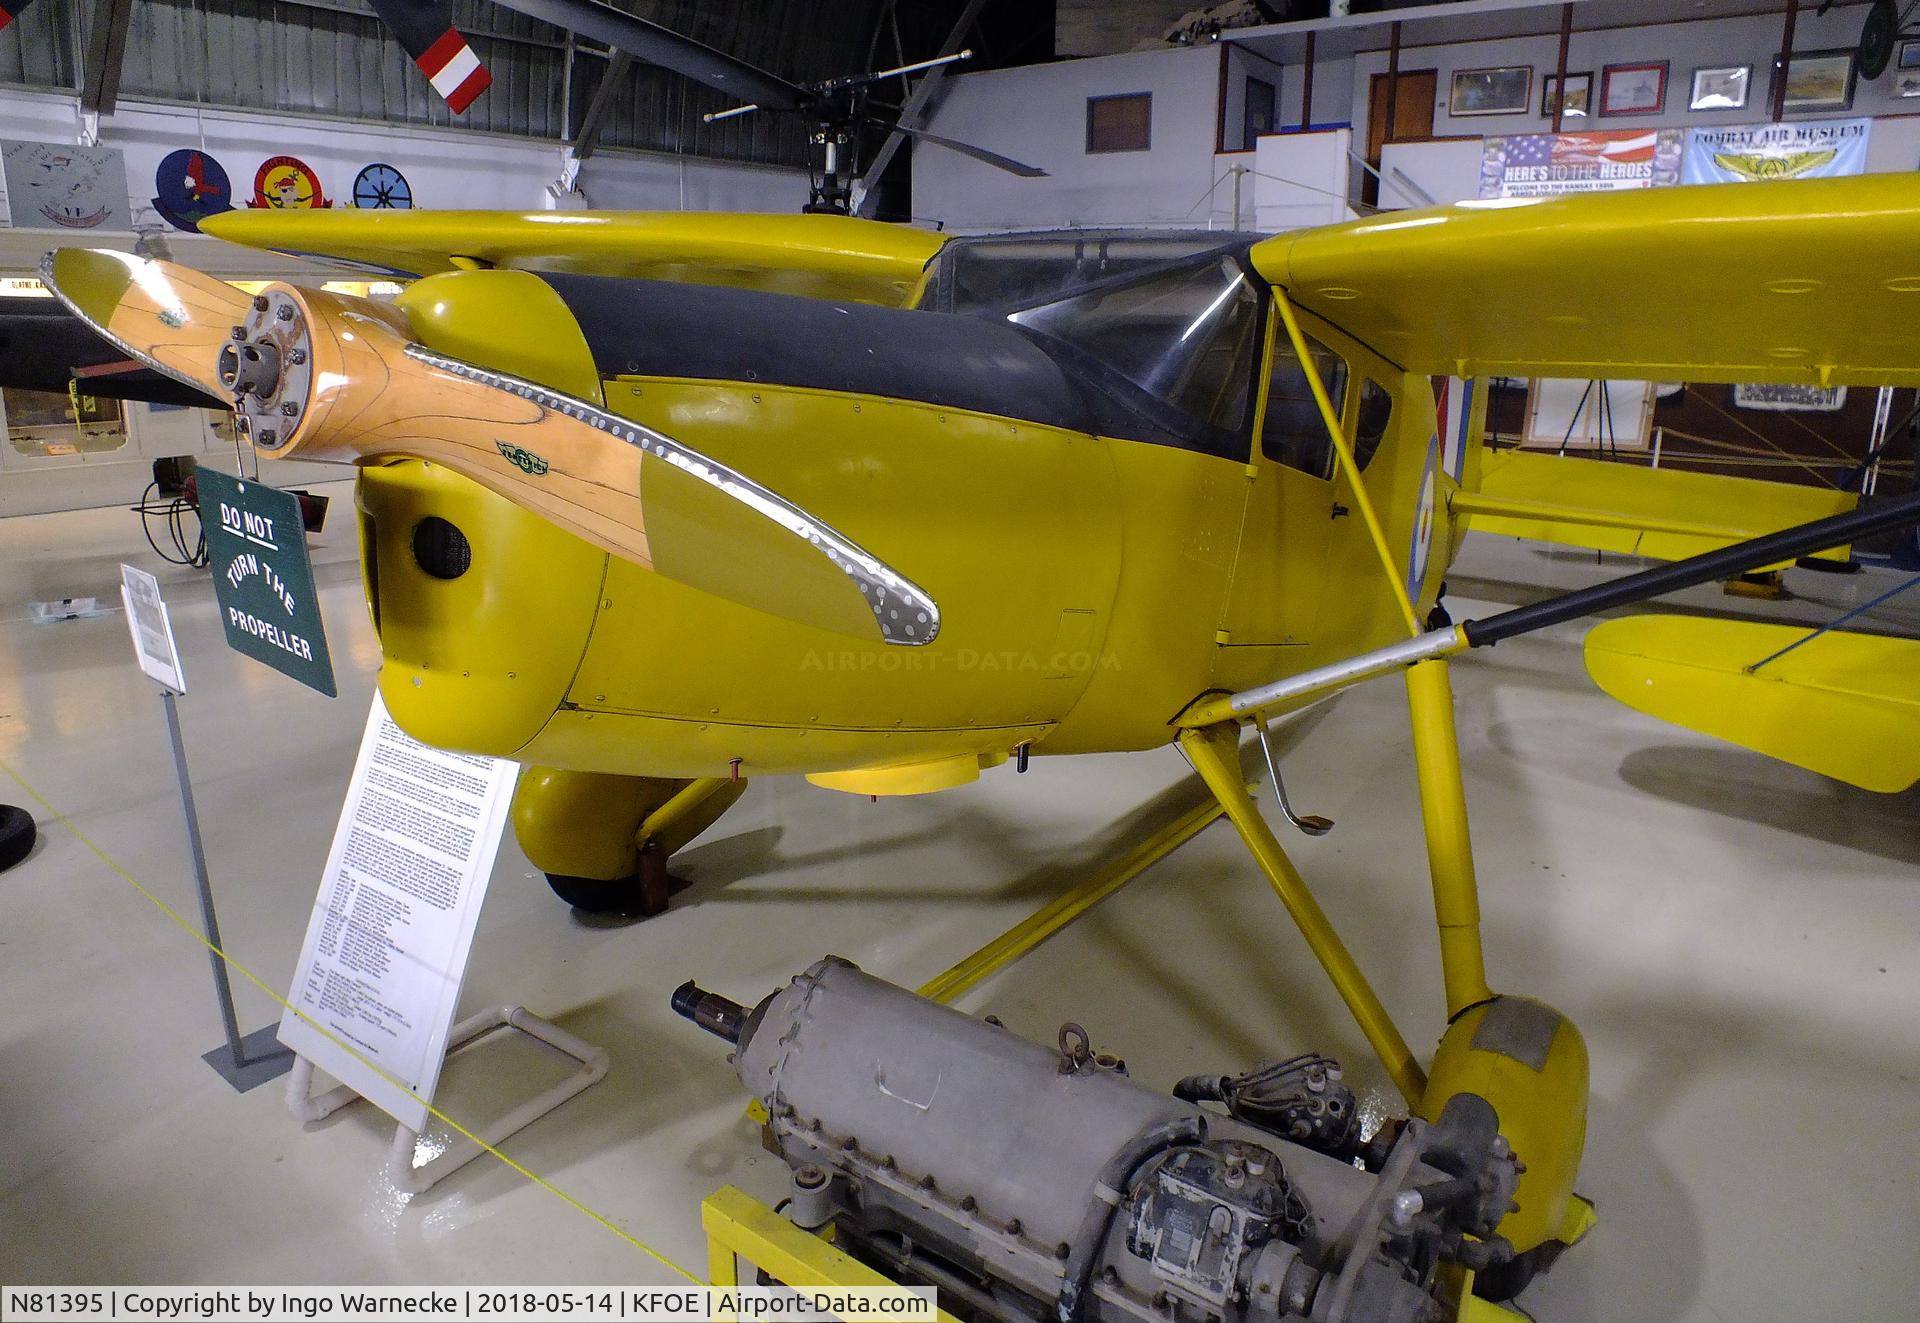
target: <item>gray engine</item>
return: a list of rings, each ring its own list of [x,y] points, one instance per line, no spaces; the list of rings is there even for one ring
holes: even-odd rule
[[[1243,1076],[1192,1076],[1165,1095],[1132,1080],[1118,1059],[1093,1052],[1083,1030],[1065,1025],[1056,1051],[922,998],[828,956],[750,1010],[687,983],[674,994],[674,1009],[734,1044],[739,1079],[768,1111],[769,1142],[794,1169],[789,1218],[812,1229],[834,1223],[838,1244],[898,1280],[936,1285],[948,1310],[981,1318],[1016,1321],[1312,1320],[1316,1323],[1419,1323],[1449,1317],[1435,1275],[1449,1259],[1480,1271],[1511,1253],[1491,1231],[1509,1208],[1518,1170],[1490,1104],[1468,1093],[1451,1099],[1437,1122],[1390,1123],[1365,1138],[1337,1065],[1318,1055],[1265,1064]]]

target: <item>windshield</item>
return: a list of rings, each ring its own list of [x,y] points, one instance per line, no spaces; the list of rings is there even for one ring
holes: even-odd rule
[[[1208,426],[1235,433],[1245,426],[1260,300],[1244,270],[1230,257],[1217,257],[1157,273],[1133,282],[1107,285],[1010,315],[1012,322],[1068,346],[1147,393]]]
[[[1000,312],[1061,298],[1090,286],[1212,252],[1245,247],[1258,236],[1218,231],[1070,230],[962,238],[951,241],[940,251],[919,306],[924,309],[960,313]]]

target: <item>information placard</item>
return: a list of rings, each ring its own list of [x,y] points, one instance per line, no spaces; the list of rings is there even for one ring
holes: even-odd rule
[[[328,696],[337,695],[308,554],[298,496],[252,480],[243,480],[203,466],[197,472],[201,516],[216,596],[229,646]]]
[[[291,1004],[411,1089],[398,1088],[290,1011],[281,1021],[280,1041],[415,1131],[422,1129],[441,1067],[473,937],[518,768],[510,761],[447,752],[421,744],[397,728],[377,692],[289,994]]]
[[[121,593],[138,663],[146,675],[177,693],[185,694],[184,678],[166,606],[161,597],[158,579],[150,573],[122,563],[120,567],[122,579]]]

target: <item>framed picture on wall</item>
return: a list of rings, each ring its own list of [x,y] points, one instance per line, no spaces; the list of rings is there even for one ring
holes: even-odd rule
[[[1786,63],[1783,108],[1785,113],[1817,113],[1849,110],[1852,104],[1855,84],[1854,51],[1850,48],[1792,53]],[[1774,76],[1779,77],[1778,64]]]
[[[1455,117],[1525,113],[1531,103],[1532,67],[1517,66],[1456,71],[1452,74],[1448,112]]]
[[[1567,94],[1563,119],[1586,117],[1590,114],[1592,72],[1567,74]],[[1560,100],[1559,77],[1554,74],[1545,74],[1543,78],[1543,91],[1540,114],[1542,118],[1551,119]]]
[[[1701,68],[1693,70],[1689,111],[1713,111],[1745,108],[1748,101],[1752,70],[1751,65],[1709,68]]]
[[[1920,70],[1920,41],[1903,41],[1900,46],[1898,54],[1897,67],[1901,69],[1911,69]]]
[[[1645,115],[1658,113],[1663,109],[1669,66],[1667,61],[1608,65],[1603,68],[1599,112],[1601,116]]]

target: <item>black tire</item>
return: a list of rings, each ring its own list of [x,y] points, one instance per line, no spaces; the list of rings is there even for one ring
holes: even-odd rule
[[[37,827],[31,815],[23,809],[9,805],[0,805],[0,871],[4,871],[23,861],[31,851],[37,838]]]
[[[545,877],[551,889],[565,903],[586,913],[603,915],[636,916],[646,914],[638,875],[612,880],[547,873]]]
[[[1857,55],[1857,74],[1864,82],[1876,79],[1884,72],[1891,60],[1899,29],[1899,14],[1895,0],[1874,0],[1864,22]]]

